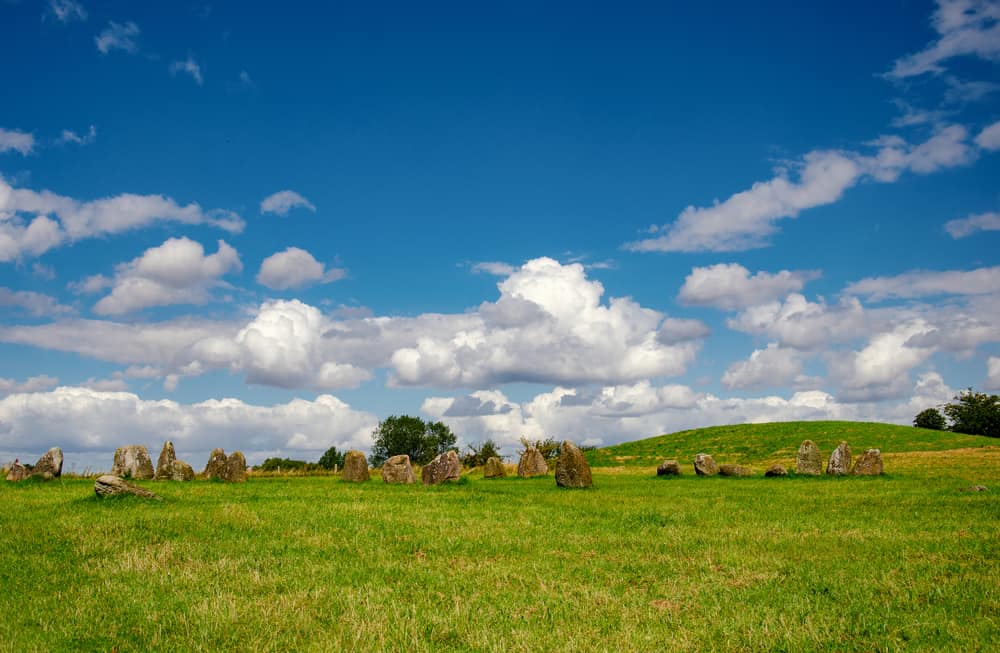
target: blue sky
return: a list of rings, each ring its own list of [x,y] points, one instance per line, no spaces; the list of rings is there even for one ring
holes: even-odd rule
[[[373,425],[390,414],[408,413],[449,422],[464,443],[494,438],[511,454],[520,435],[607,444],[695,426],[786,419],[873,419],[903,423],[966,387],[1000,389],[1000,2],[724,3],[702,8],[635,4],[384,4],[317,9],[312,4],[8,2],[0,3],[0,61],[4,101],[0,106],[0,457],[29,457],[58,444],[71,465],[100,467],[114,447],[139,441],[156,450],[167,437],[197,466],[212,447],[241,448],[252,462],[274,454],[313,459],[328,447],[368,449]]]

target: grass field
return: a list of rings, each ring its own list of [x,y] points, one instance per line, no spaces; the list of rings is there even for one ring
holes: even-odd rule
[[[97,500],[88,479],[0,485],[0,649],[12,651],[286,650],[499,651],[738,650],[833,651],[987,651],[1000,649],[1000,451],[989,439],[862,424],[847,438],[855,449],[879,445],[886,453],[887,476],[877,478],[702,479],[691,475],[658,480],[649,467],[669,456],[689,461],[696,448],[757,467],[774,460],[791,466],[801,438],[812,437],[827,454],[845,431],[802,436],[830,424],[739,427],[690,432],[595,452],[594,489],[560,490],[550,477],[485,481],[475,471],[459,484],[433,488],[341,483],[336,477],[252,478],[247,484],[145,482],[165,500]],[[966,494],[957,489],[975,482],[992,491]]]

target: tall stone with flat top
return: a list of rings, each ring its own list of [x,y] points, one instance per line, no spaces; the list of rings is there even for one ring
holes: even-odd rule
[[[221,477],[225,482],[234,483],[239,483],[246,482],[247,478],[247,467],[244,455],[239,451],[235,451],[226,459],[226,463]]]
[[[582,452],[575,444],[567,440],[561,446],[555,469],[555,478],[558,486],[572,488],[587,488],[592,486],[592,477],[590,468]]]
[[[131,445],[116,449],[111,474],[118,477],[146,480],[154,478],[154,469],[147,448],[143,445]]]
[[[841,441],[837,448],[832,453],[828,462],[826,472],[829,475],[839,476],[848,474],[851,470],[852,460],[851,450],[847,442]]]
[[[409,456],[405,454],[400,454],[388,458],[383,464],[381,474],[384,482],[388,484],[414,484],[415,478]]]
[[[818,446],[812,441],[807,439],[802,442],[797,453],[796,464],[796,474],[817,476],[822,474],[823,469],[822,464],[822,457]]]
[[[343,469],[341,475],[341,480],[352,482],[364,482],[370,480],[370,475],[367,460],[362,452],[354,450],[350,450],[345,454]]]
[[[461,470],[461,463],[455,451],[450,450],[442,454],[440,454],[422,468],[422,483],[425,485],[435,485],[459,479]]]

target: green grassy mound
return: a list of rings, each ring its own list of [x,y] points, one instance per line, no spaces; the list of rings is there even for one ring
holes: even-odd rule
[[[881,423],[833,421],[785,422],[720,426],[684,431],[621,444],[589,452],[588,458],[592,466],[655,466],[667,458],[688,462],[698,453],[711,453],[717,461],[744,464],[756,464],[772,462],[793,462],[799,446],[804,439],[811,439],[827,454],[843,440],[847,441],[856,455],[868,448],[879,448],[884,453],[939,451],[1000,445],[997,439]]]

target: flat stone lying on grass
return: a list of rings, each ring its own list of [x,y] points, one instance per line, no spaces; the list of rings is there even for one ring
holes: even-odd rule
[[[149,453],[144,445],[129,445],[129,446],[117,448],[114,455],[114,461],[111,474],[120,477],[130,477],[136,479],[154,479],[154,471]]]
[[[364,482],[370,480],[370,474],[367,460],[362,452],[355,450],[350,450],[345,454],[344,464],[340,480],[352,482]]]
[[[32,476],[40,476],[44,478],[53,478],[60,477],[63,463],[63,453],[60,447],[53,447],[40,457],[34,466],[32,472]]]
[[[851,472],[852,475],[881,475],[883,472],[883,463],[880,451],[879,449],[868,449],[855,463]]]
[[[137,485],[128,482],[114,475],[104,475],[99,477],[95,481],[94,489],[96,495],[103,498],[113,496],[131,495],[158,500],[163,500],[161,497]]]
[[[764,475],[766,477],[780,477],[787,476],[788,472],[786,468],[779,464],[769,466]]]
[[[581,450],[570,441],[566,440],[561,445],[555,468],[555,477],[557,486],[571,488],[587,488],[592,486],[592,477],[590,468]]]
[[[6,481],[17,482],[26,479],[29,475],[27,468],[18,462],[14,462],[11,466],[6,476]]]
[[[657,468],[656,472],[658,477],[659,476],[681,475],[680,463],[676,460],[664,460]]]
[[[490,457],[484,466],[483,472],[484,478],[490,479],[506,477],[506,469],[499,457]]]
[[[713,457],[710,454],[700,453],[694,457],[694,466],[696,474],[700,476],[714,476],[719,472],[719,468]]]
[[[733,477],[748,477],[753,475],[753,471],[747,467],[735,464],[723,464],[719,466],[718,471],[720,476]]]
[[[973,485],[968,487],[960,488],[959,492],[983,492],[990,491],[988,487],[981,485]]]
[[[216,448],[211,451],[208,461],[204,470],[203,475],[206,479],[210,479],[222,476],[226,467],[227,459],[224,449]]]
[[[440,454],[422,468],[422,483],[425,485],[437,485],[449,481],[460,479],[461,463],[455,450],[450,450]]]
[[[802,442],[797,453],[796,464],[796,474],[803,475],[815,475],[817,476],[822,474],[822,458],[821,453],[817,445],[812,441],[807,439]]]
[[[829,475],[839,476],[850,473],[852,465],[852,457],[851,450],[847,442],[841,441],[831,455],[827,465],[826,472]]]
[[[381,475],[385,483],[394,484],[411,484],[415,482],[415,477],[409,456],[404,454],[401,454],[390,457],[383,463]]]
[[[517,473],[519,477],[530,477],[548,474],[548,468],[544,456],[534,447],[529,447],[521,454],[517,469]]]

